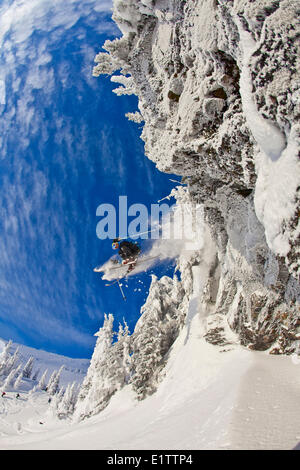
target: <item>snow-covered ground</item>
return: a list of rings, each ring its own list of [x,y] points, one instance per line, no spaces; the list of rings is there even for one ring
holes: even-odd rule
[[[33,376],[38,370],[38,380],[47,369],[46,380],[49,379],[53,371],[58,371],[61,366],[65,366],[61,373],[60,381],[60,385],[64,387],[69,383],[74,381],[81,383],[84,378],[90,362],[88,359],[75,359],[53,353],[51,353],[26,346],[13,342],[10,351],[12,355],[18,348],[18,361],[24,366],[30,357],[34,357]],[[0,355],[6,343],[7,342],[0,338]]]
[[[271,356],[265,353],[250,351],[237,345],[218,347],[208,344],[199,335],[201,328],[201,318],[196,314],[190,316],[191,324],[185,327],[174,344],[168,363],[165,376],[156,394],[141,402],[135,400],[130,388],[126,387],[115,395],[106,409],[100,414],[79,423],[63,420],[59,421],[53,414],[48,404],[48,395],[44,392],[39,392],[30,397],[27,392],[21,393],[21,399],[15,399],[15,393],[8,392],[6,398],[0,398],[0,449],[209,449],[294,449],[300,440],[300,365],[287,356]]]
[[[193,267],[193,292],[190,298],[185,325],[172,346],[162,380],[156,393],[142,401],[137,401],[130,385],[126,386],[113,396],[108,406],[99,414],[79,422],[74,419],[58,419],[47,392],[37,391],[30,394],[28,381],[24,380],[19,390],[20,398],[16,398],[16,390],[8,390],[5,396],[0,398],[0,449],[98,449],[102,450],[117,449],[123,450],[158,449],[163,450],[180,449],[184,450],[207,449],[293,449],[300,443],[300,362],[299,357],[270,355],[266,352],[252,351],[241,346],[235,334],[228,329],[225,336],[229,343],[219,347],[206,342],[204,336],[206,329],[206,310],[200,302],[201,296],[209,271],[204,265]],[[72,380],[82,381],[82,371],[88,362],[60,357],[52,354],[21,347],[20,351],[25,359],[34,352],[44,367],[57,369],[64,363],[66,367],[65,373],[72,373]]]

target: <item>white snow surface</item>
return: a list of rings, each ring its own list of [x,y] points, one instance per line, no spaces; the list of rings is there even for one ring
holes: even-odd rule
[[[192,293],[189,300],[185,324],[171,349],[161,382],[156,393],[142,401],[138,401],[129,384],[114,394],[108,405],[101,413],[79,422],[71,418],[59,420],[50,404],[46,392],[36,392],[29,395],[25,384],[20,391],[21,399],[15,399],[15,391],[8,391],[6,397],[0,397],[0,450],[37,449],[104,450],[115,449],[125,450],[154,449],[166,450],[177,449],[189,450],[200,449],[294,449],[300,441],[300,362],[298,357],[270,355],[266,352],[252,351],[241,346],[237,336],[230,329],[224,316],[223,323],[228,344],[215,346],[206,342],[204,336],[207,331],[209,309],[201,299],[210,274],[210,266],[215,253],[204,228],[202,232],[205,248],[201,264],[192,266]],[[44,364],[53,363],[53,356],[43,353]],[[56,357],[54,362],[61,365],[67,359]],[[186,255],[181,251],[181,263]]]
[[[252,38],[250,33],[244,30],[238,18],[236,20],[239,31],[243,53],[243,61],[241,70],[240,85],[240,90],[244,112],[250,129],[254,137],[262,151],[273,160],[277,160],[286,146],[286,140],[284,135],[274,123],[264,118],[258,111],[253,98],[252,93],[251,68],[249,66],[249,60],[256,50],[258,46]]]
[[[162,382],[157,392],[141,402],[137,402],[129,385],[116,393],[105,410],[98,415],[78,423],[70,420],[58,420],[51,411],[47,402],[48,395],[44,392],[39,392],[29,397],[26,392],[21,393],[22,399],[16,400],[13,393],[8,392],[6,398],[0,398],[0,449],[136,449],[281,449],[294,449],[300,440],[300,411],[299,404],[300,380],[299,365],[286,356],[271,356],[265,353],[250,351],[234,344],[226,348],[209,345],[202,337],[203,332],[201,306],[192,298],[187,322],[173,346]],[[196,289],[201,288],[201,282],[195,285]]]
[[[299,142],[297,136],[299,131],[298,126],[294,126],[286,137],[275,123],[266,119],[258,112],[252,93],[251,69],[249,62],[259,45],[252,39],[251,34],[243,29],[240,20],[236,17],[236,23],[238,27],[240,36],[242,53],[242,61],[240,83],[240,90],[243,108],[248,125],[260,149],[255,158],[257,177],[254,200],[256,213],[258,218],[265,228],[266,239],[269,246],[273,251],[281,256],[286,256],[290,248],[289,234],[283,228],[296,212],[296,200],[295,195],[300,184]]]
[[[39,379],[45,370],[47,370],[46,380],[49,379],[53,371],[58,371],[62,365],[64,368],[61,373],[60,384],[64,387],[69,383],[74,381],[81,383],[88,369],[90,361],[89,359],[82,359],[72,358],[38,349],[16,343],[12,343],[10,351],[12,355],[18,348],[19,362],[23,367],[30,357],[34,357],[33,376],[37,370],[39,370],[38,379]],[[0,338],[0,355],[7,342]]]

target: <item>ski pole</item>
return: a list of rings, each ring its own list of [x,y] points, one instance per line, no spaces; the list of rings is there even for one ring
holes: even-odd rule
[[[156,228],[151,230],[140,233],[139,233],[136,235],[131,236],[126,238],[120,238],[119,236],[118,240],[120,240],[118,241],[125,240],[128,238],[132,238],[132,239],[136,237],[139,237],[141,235],[157,231],[161,226],[160,223]]]
[[[120,280],[117,280],[121,293],[124,301],[126,301],[126,297],[125,296],[121,285],[119,281]]]
[[[140,233],[134,236],[128,238],[132,238],[139,237],[141,235],[157,231],[161,226],[159,224],[158,227],[154,229]]]

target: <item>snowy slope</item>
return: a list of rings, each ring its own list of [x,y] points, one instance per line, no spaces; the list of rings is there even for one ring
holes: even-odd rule
[[[300,359],[288,357],[271,356],[266,353],[247,350],[239,345],[235,334],[231,334],[231,345],[213,346],[204,340],[205,329],[203,320],[206,314],[199,299],[203,286],[201,280],[206,274],[198,268],[194,268],[194,283],[185,324],[171,349],[163,379],[156,393],[140,402],[136,400],[130,385],[115,394],[103,412],[81,422],[74,420],[59,420],[48,405],[46,392],[40,392],[30,396],[23,392],[21,402],[10,393],[1,401],[0,430],[0,449],[193,449],[293,449],[300,440],[300,409],[298,405],[300,390]]]
[[[19,359],[19,363],[24,366],[31,356],[34,358],[33,375],[39,369],[38,380],[46,369],[48,371],[45,379],[49,379],[53,371],[58,371],[62,365],[65,368],[62,370],[60,383],[63,386],[73,381],[81,383],[89,366],[89,359],[75,359],[53,353],[45,352],[47,351],[40,350],[16,343],[13,343],[11,349],[11,355],[18,349]],[[7,342],[0,338],[0,355],[4,346]]]
[[[12,343],[9,353],[11,357],[18,350],[16,367],[21,366],[21,370],[27,362],[30,357],[34,357],[34,363],[31,378],[23,378],[19,386],[13,384],[5,387],[5,396],[1,396],[0,401],[0,438],[35,432],[39,432],[44,420],[45,415],[49,416],[55,416],[55,412],[52,404],[48,402],[50,395],[43,391],[38,390],[34,392],[33,391],[42,375],[47,371],[45,378],[46,384],[54,371],[58,372],[62,365],[64,367],[60,374],[59,386],[63,391],[70,384],[76,382],[79,386],[85,377],[89,364],[89,360],[83,359],[75,359],[44,351],[32,348],[16,343]],[[0,379],[1,394],[6,376],[1,375]],[[7,341],[0,339],[0,355]],[[5,445],[0,444],[0,449],[6,448]],[[34,375],[38,376],[36,380],[31,380]],[[51,397],[51,403],[55,400]],[[17,393],[20,393],[17,399]]]
[[[212,346],[199,337],[199,315],[195,315],[189,328],[184,328],[173,347],[164,379],[157,393],[141,402],[136,402],[128,386],[114,396],[109,405],[101,414],[80,423],[57,421],[49,411],[45,394],[38,395],[21,404],[11,396],[7,401],[7,409],[1,410],[0,431],[0,449],[277,449],[293,449],[300,440],[300,410],[298,404],[300,389],[300,376],[297,365],[290,358],[269,356],[265,353],[249,351],[239,346],[231,346],[227,352],[223,352],[224,348]]]

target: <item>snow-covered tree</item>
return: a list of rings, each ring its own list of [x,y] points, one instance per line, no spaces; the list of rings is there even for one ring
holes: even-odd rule
[[[36,370],[33,375],[32,377],[32,381],[37,381],[38,375],[39,377],[40,369],[36,369]]]
[[[55,395],[59,390],[59,384],[61,373],[64,367],[64,365],[60,367],[59,371],[53,371],[53,372],[49,380],[47,387],[47,392],[51,395]]]
[[[112,394],[110,393],[109,388],[105,382],[105,372],[107,356],[112,345],[114,332],[113,331],[113,319],[114,321],[113,314],[105,315],[103,327],[94,335],[98,337],[96,343],[94,351],[91,359],[91,363],[86,376],[82,384],[76,409],[76,415],[80,418],[86,417],[101,411]]]
[[[63,399],[65,392],[64,388],[60,388],[52,397],[51,395],[50,404],[50,409],[52,412],[54,416],[58,416],[58,409]]]
[[[117,88],[112,91],[119,96],[124,95],[129,95],[136,94],[136,91],[132,76],[116,75],[115,75],[111,77],[111,81],[115,83],[119,83],[124,86],[122,86]]]
[[[39,383],[36,383],[30,391],[29,394],[31,395],[37,391],[39,390],[42,391],[46,391],[47,389],[47,383],[46,378],[48,371],[48,369],[46,369],[40,378],[38,382]],[[37,376],[40,370],[39,368],[38,371],[37,371],[32,379],[32,381],[35,381],[34,377],[38,377]]]
[[[155,390],[155,374],[162,359],[161,348],[160,344],[161,340],[161,333],[159,327],[153,318],[147,322],[147,327],[143,333],[136,336],[133,341],[133,376],[132,383],[133,389],[136,393],[138,398],[142,399],[147,395],[152,394]]]
[[[23,371],[19,369],[21,369],[21,365],[20,364],[16,372],[16,379],[14,384],[14,388],[17,389],[19,388],[22,382],[23,376]]]
[[[175,275],[173,279],[165,276],[159,280],[154,275],[153,277],[148,298],[141,310],[142,315],[136,326],[134,334],[130,336],[128,326],[124,320],[124,325],[119,324],[119,330],[117,334],[117,341],[113,341],[114,337],[113,324],[114,319],[112,314],[105,315],[103,327],[96,333],[98,337],[88,371],[81,388],[75,410],[75,418],[82,419],[98,413],[106,407],[113,394],[127,384],[131,384],[139,399],[143,399],[155,391],[170,348],[175,340],[182,325],[182,313],[180,306],[183,294],[181,283]]]
[[[10,339],[5,345],[1,354],[0,355],[0,376],[3,375],[8,375],[6,374],[7,368],[7,363],[10,357],[11,357],[10,350],[12,345],[12,341]]]
[[[152,276],[152,281],[147,300],[141,310],[142,316],[136,326],[132,339],[132,360],[131,369],[132,377],[131,381],[133,389],[136,393],[138,398],[142,399],[154,392],[156,388],[159,378],[159,374],[165,364],[166,356],[170,348],[177,336],[180,326],[180,312],[178,308],[179,302],[181,298],[180,294],[180,290],[177,284],[178,280],[174,283],[172,279],[166,276],[158,280],[156,276]],[[174,286],[178,296],[174,295]]]
[[[31,377],[32,373],[32,371],[34,363],[34,358],[32,355],[28,360],[23,369],[23,377],[29,379]]]
[[[140,112],[137,111],[133,113],[129,112],[124,115],[128,118],[127,119],[129,120],[138,124],[139,124],[144,121],[144,119]]]
[[[129,361],[129,331],[127,325],[119,328],[118,341],[113,343],[114,334],[113,325],[114,318],[112,314],[105,315],[104,323],[102,327],[96,334],[98,337],[87,375],[83,382],[79,395],[75,413],[76,417],[81,419],[90,416],[99,412],[106,407],[112,395],[118,390],[124,386],[129,375],[128,365]]]
[[[7,391],[13,384],[15,380],[17,372],[18,372],[16,367],[15,369],[12,369],[6,378],[4,383],[2,387],[3,392],[4,391]]]
[[[119,61],[111,56],[110,54],[106,53],[98,53],[95,57],[94,61],[97,65],[93,67],[93,76],[97,77],[102,74],[110,75],[121,68],[121,65]]]
[[[124,35],[129,33],[133,33],[137,31],[139,23],[140,23],[144,14],[153,15],[153,10],[149,7],[151,3],[144,1],[143,2],[134,0],[114,0],[114,12],[112,17]]]
[[[10,340],[6,345],[0,357],[0,375],[4,376],[8,376],[12,370],[16,368],[19,361],[19,353],[18,355],[19,348],[17,348],[13,355],[10,351],[12,343]]]
[[[58,371],[54,370],[51,375],[49,379],[48,383],[46,387],[46,389],[49,393],[54,395],[57,391],[57,385],[53,385],[56,384],[56,380],[57,372]]]
[[[47,385],[46,378],[48,371],[48,369],[46,369],[42,375],[37,385],[37,389],[41,390],[42,391],[46,391],[47,389]]]
[[[131,341],[130,332],[127,324],[125,320],[123,320],[124,324],[124,328],[120,323],[119,327],[118,338],[118,343],[121,347],[121,355],[123,375],[125,384],[129,382],[131,375]]]
[[[61,399],[56,401],[57,415],[60,419],[68,417],[72,415],[73,414],[78,397],[78,384],[75,382],[71,383],[73,384],[68,384]]]

